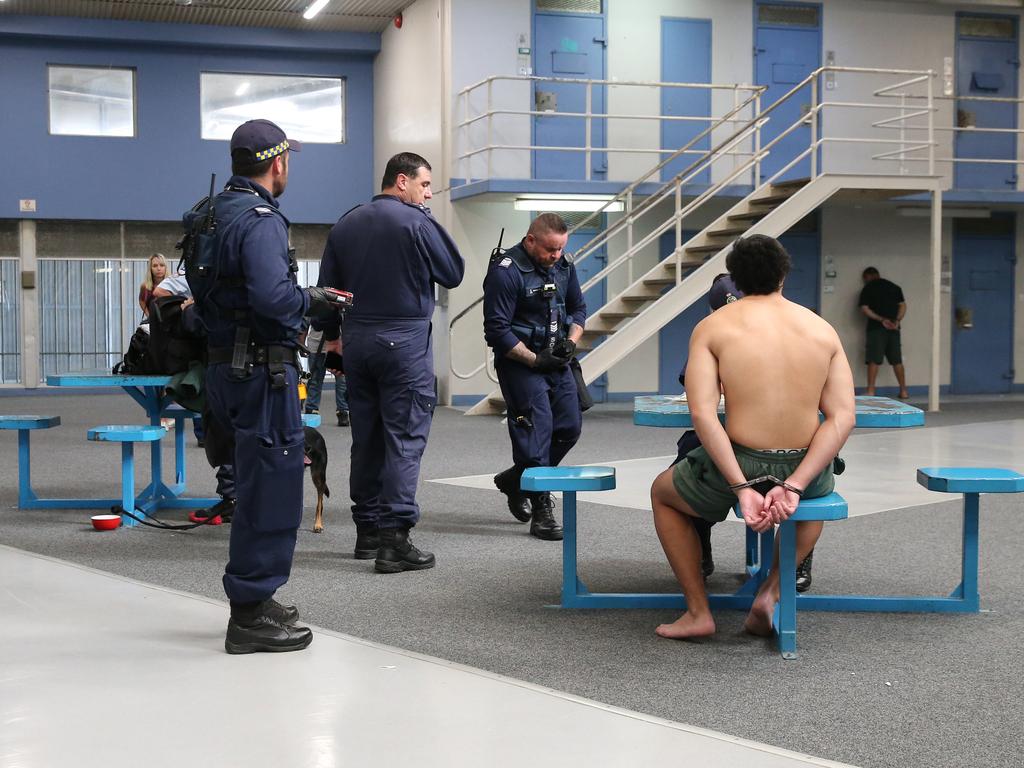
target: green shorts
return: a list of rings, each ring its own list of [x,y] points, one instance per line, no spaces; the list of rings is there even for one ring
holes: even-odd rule
[[[883,363],[883,358],[891,365],[898,365],[902,363],[900,329],[888,330],[880,326],[867,328],[866,341],[866,363],[879,365]]]
[[[726,519],[737,500],[736,495],[703,447],[697,447],[673,468],[672,478],[675,489],[697,514],[711,522],[720,522]],[[733,448],[738,464],[748,480],[769,474],[783,481],[791,475],[806,455],[806,449],[790,451],[763,451],[749,449],[734,443]],[[831,493],[834,488],[833,465],[830,461],[826,467],[805,490],[803,498],[817,498]]]

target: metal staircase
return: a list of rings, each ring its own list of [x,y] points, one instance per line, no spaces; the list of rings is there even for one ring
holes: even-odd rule
[[[745,123],[621,219],[595,237],[577,253],[577,262],[612,242],[613,237],[626,236],[627,249],[583,285],[585,291],[625,265],[630,270],[627,285],[599,309],[591,310],[578,349],[585,380],[590,383],[614,366],[706,293],[715,275],[725,271],[726,258],[733,241],[740,236],[759,234],[777,237],[833,196],[847,193],[862,198],[884,199],[924,191],[938,195],[941,179],[934,175],[933,142],[903,144],[901,159],[928,162],[927,175],[888,174],[831,174],[818,172],[819,150],[825,140],[819,136],[818,123],[817,78],[825,68],[818,70],[774,104]],[[760,163],[782,139],[804,125],[812,129],[807,148],[765,182],[713,220],[686,242],[682,242],[682,223],[737,177],[752,170],[756,179]],[[753,135],[755,148],[748,160],[728,172],[723,179],[685,205],[681,201],[681,187]],[[760,149],[756,137],[776,107],[809,85],[813,88],[811,110]],[[677,243],[673,253],[634,278],[632,258],[674,229]],[[674,197],[674,211],[636,243],[632,243],[632,228],[637,219]],[[896,88],[927,82],[930,111],[931,74],[889,70],[862,70],[846,67],[846,71],[881,72],[916,76],[875,92],[887,96]],[[502,412],[505,404],[497,388],[466,412],[470,415]],[[811,177],[786,180],[785,175],[807,158]],[[922,148],[930,150],[927,158],[906,157]],[[619,194],[632,196],[636,182]]]

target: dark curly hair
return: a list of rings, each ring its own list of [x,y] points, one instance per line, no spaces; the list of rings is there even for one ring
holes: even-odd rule
[[[746,295],[768,295],[778,290],[791,268],[790,256],[776,239],[762,235],[752,235],[735,241],[726,261],[726,266],[738,289]]]

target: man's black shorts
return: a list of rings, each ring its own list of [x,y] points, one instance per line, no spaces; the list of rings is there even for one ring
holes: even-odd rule
[[[866,341],[866,363],[873,364],[881,364],[884,358],[890,365],[898,365],[902,363],[900,330],[888,330],[880,326],[867,328]]]

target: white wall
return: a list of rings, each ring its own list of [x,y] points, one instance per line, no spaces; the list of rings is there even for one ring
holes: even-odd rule
[[[648,0],[642,3],[608,0],[608,37],[607,60],[609,79],[651,81],[661,81],[661,23],[663,17],[710,19],[712,28],[712,82],[719,84],[749,84],[753,81],[752,48],[752,4],[750,0]],[[660,115],[660,88],[609,86],[608,113]],[[660,121],[609,120],[608,144],[614,147],[658,147],[660,140]],[[659,156],[614,154],[609,157],[609,179],[633,179],[650,169],[660,160]],[[713,93],[711,115],[722,115],[733,107],[733,90],[717,90]],[[713,168],[713,180],[720,180],[733,165],[719,162]],[[718,131],[712,136],[714,140],[723,140],[732,131]]]
[[[450,0],[452,9],[452,60],[453,126],[464,121],[468,102],[470,116],[482,114],[487,110],[487,86],[476,89],[468,96],[460,96],[459,91],[494,75],[517,75],[519,39],[523,35],[527,47],[531,46],[532,24],[532,6],[530,0]],[[487,154],[476,155],[472,160],[458,163],[452,175],[458,178],[530,178],[530,153],[526,151],[494,151],[492,155],[489,175]],[[531,117],[503,115],[492,117],[491,144],[530,145]],[[524,81],[498,81],[492,87],[492,109],[531,109],[531,85]],[[466,152],[467,148],[487,145],[488,121],[474,123],[471,129],[460,129],[455,135],[455,155]]]
[[[403,11],[403,24],[400,30],[391,25],[382,33],[381,50],[374,62],[374,162],[375,188],[378,188],[387,160],[399,151],[412,151],[425,157],[434,167],[435,187],[439,188],[438,177],[444,178],[442,137],[443,80],[441,46],[440,0],[418,0]]]

